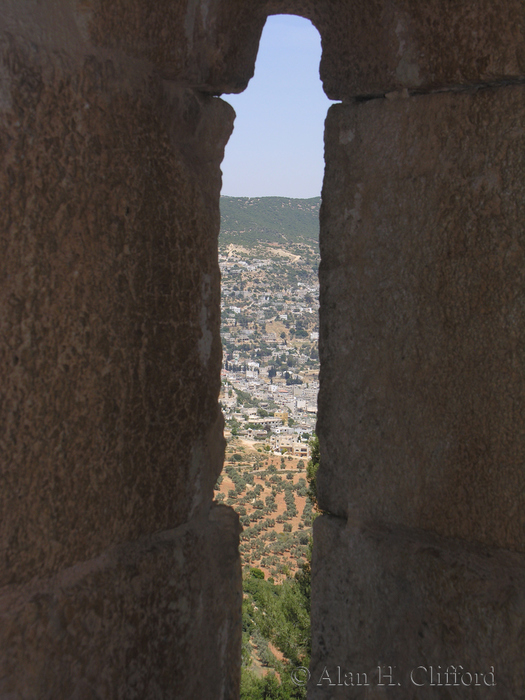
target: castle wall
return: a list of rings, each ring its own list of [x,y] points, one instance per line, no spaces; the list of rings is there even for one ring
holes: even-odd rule
[[[524,693],[523,585],[525,570],[523,440],[523,235],[525,91],[522,85],[409,97],[404,94],[331,108],[326,128],[327,169],[323,192],[322,225],[319,430],[322,462],[317,488],[321,507],[331,514],[316,522],[313,593],[313,652],[311,697],[367,697],[366,692],[380,692],[377,666],[396,667],[394,685],[382,688],[391,698],[461,697],[466,688],[430,687],[430,676],[421,670],[411,680],[412,669],[461,665],[467,671],[494,672],[497,688],[483,686],[480,697],[519,698]],[[336,688],[321,680],[326,667],[333,677],[336,668],[369,673],[369,687]]]
[[[313,569],[313,647],[310,697],[443,697],[443,688],[415,686],[408,676],[412,668],[454,664],[476,672],[494,671],[497,688],[486,686],[481,697],[523,697],[523,299],[523,3],[470,0],[460,3],[372,0],[197,0],[193,1],[7,0],[2,5],[0,55],[0,368],[1,404],[0,699],[235,698],[239,692],[241,592],[237,518],[230,509],[212,507],[213,485],[223,460],[222,420],[217,403],[220,375],[218,236],[220,165],[234,112],[215,95],[243,90],[252,74],[259,39],[267,13],[290,12],[310,18],[322,34],[321,73],[327,95],[343,101],[328,115],[321,233],[321,387],[318,430],[321,444],[320,504],[327,513],[316,522]],[[324,669],[361,672],[395,665],[403,686],[352,688],[316,684]]]
[[[520,698],[524,692],[523,584],[525,568],[523,443],[523,183],[524,165],[523,8],[513,4],[464,3],[445,12],[435,3],[402,2],[388,5],[369,3],[355,47],[342,51],[345,22],[325,32],[322,69],[328,93],[344,102],[331,108],[325,128],[326,168],[321,215],[319,437],[322,463],[318,480],[319,503],[326,513],[315,523],[312,592],[312,656],[309,698],[420,698],[465,697],[465,691],[488,697]],[[470,678],[461,672],[484,674],[475,690],[465,690]],[[462,668],[458,676],[434,676],[451,665]],[[337,45],[328,41],[331,30],[341,38]],[[372,21],[383,18],[373,37]]]
[[[219,99],[199,92],[186,83],[164,80],[146,60],[90,43],[85,17],[73,3],[48,3],[49,17],[32,3],[7,6],[1,40],[0,299],[1,468],[0,637],[0,698],[206,698],[213,687],[219,697],[236,697],[238,691],[241,597],[237,515],[225,507],[212,508],[213,485],[223,465],[223,422],[218,403],[220,383],[220,287],[217,248],[219,224],[220,160],[233,123],[233,110]]]

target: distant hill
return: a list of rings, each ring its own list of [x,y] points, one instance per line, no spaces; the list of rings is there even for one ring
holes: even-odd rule
[[[281,197],[267,197],[253,198],[221,196],[220,201],[221,215],[220,244],[253,245],[259,243],[304,243],[317,246],[319,238],[319,210],[321,201],[320,197],[308,199],[293,199]]]

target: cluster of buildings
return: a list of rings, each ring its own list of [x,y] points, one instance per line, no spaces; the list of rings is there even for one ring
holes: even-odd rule
[[[269,259],[246,260],[230,252],[219,256],[222,274],[222,319],[221,334],[223,345],[222,389],[220,399],[227,425],[241,435],[266,442],[270,450],[302,457],[309,457],[307,442],[316,424],[319,362],[318,357],[318,288],[317,277],[311,264],[304,264],[298,255],[292,262]]]

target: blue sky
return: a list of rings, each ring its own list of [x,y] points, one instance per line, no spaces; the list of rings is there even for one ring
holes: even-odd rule
[[[233,133],[226,148],[225,158],[222,165],[223,177],[222,194],[232,196],[280,196],[306,198],[320,196],[324,165],[323,150],[324,121],[330,102],[323,92],[319,76],[321,49],[319,33],[309,21],[298,17],[281,15],[269,17],[263,32],[253,78],[244,92],[239,95],[222,95],[234,108],[237,115]]]

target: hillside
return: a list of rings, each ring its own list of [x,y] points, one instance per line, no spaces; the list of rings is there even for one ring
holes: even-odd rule
[[[319,210],[321,201],[320,197],[308,199],[293,199],[281,197],[268,197],[252,198],[220,196],[221,218],[220,241],[223,246],[231,244],[249,246],[259,243],[298,244],[302,243],[317,246],[319,237]]]

